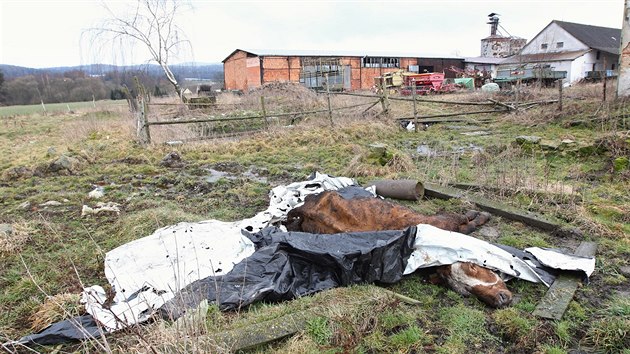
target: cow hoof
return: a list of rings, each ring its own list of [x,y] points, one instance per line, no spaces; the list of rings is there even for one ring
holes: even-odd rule
[[[474,210],[469,210],[465,215],[469,223],[473,223],[475,226],[479,226],[484,224],[488,222],[490,218],[490,214],[487,212],[482,212]]]

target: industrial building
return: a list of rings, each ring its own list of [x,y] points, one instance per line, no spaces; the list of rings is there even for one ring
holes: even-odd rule
[[[522,49],[518,54],[502,60],[499,64],[499,70],[519,70],[531,68],[549,68],[553,70],[566,72],[565,83],[574,83],[583,79],[617,76],[620,49],[621,29],[602,27],[554,20],[550,23],[527,44]]]
[[[328,81],[330,89],[357,90],[364,90],[371,89],[374,85],[374,78],[389,72],[401,70],[413,72],[444,72],[447,78],[453,78],[457,74],[449,68],[464,69],[464,58],[446,57],[429,57],[420,55],[381,53],[341,53],[306,51],[250,50],[236,49],[223,60],[225,89],[246,91],[270,82],[284,81],[297,82],[311,88],[323,88]]]

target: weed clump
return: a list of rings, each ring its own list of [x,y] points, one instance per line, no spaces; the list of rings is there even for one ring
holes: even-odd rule
[[[51,324],[62,320],[77,316],[85,312],[84,306],[79,303],[80,295],[78,294],[63,293],[52,296],[46,298],[44,302],[30,318],[31,322],[31,328],[35,333],[47,327]]]
[[[4,229],[0,230],[0,255],[4,256],[13,255],[19,253],[29,240],[33,230],[29,224],[24,222],[15,223]]]
[[[618,353],[625,349],[630,348],[630,300],[619,296],[612,299],[601,309],[596,313],[597,319],[593,321],[586,334],[586,342],[594,345],[606,353]]]

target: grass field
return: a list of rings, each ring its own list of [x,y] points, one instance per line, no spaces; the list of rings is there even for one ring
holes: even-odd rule
[[[420,301],[422,305],[408,305],[374,285],[361,285],[327,291],[280,304],[256,304],[238,313],[221,313],[211,304],[198,330],[184,330],[162,319],[109,337],[104,341],[55,347],[35,347],[36,351],[207,352],[218,350],[203,339],[209,334],[240,328],[295,313],[307,313],[306,328],[295,335],[251,350],[255,352],[307,352],[568,353],[573,351],[630,354],[630,278],[625,267],[630,265],[630,172],[627,163],[630,147],[627,102],[602,102],[591,94],[597,87],[568,88],[566,104],[562,113],[553,105],[540,105],[522,112],[468,117],[468,121],[434,124],[417,133],[402,130],[394,119],[377,116],[380,105],[365,113],[360,109],[335,115],[332,128],[326,116],[306,116],[289,128],[278,120],[266,130],[246,137],[200,141],[171,147],[160,142],[184,136],[193,137],[196,130],[178,126],[152,130],[154,144],[144,147],[135,142],[134,124],[125,107],[77,108],[73,114],[42,115],[37,113],[0,119],[0,223],[11,224],[13,232],[0,238],[0,341],[15,339],[82,310],[76,299],[84,285],[106,284],[103,268],[103,252],[177,222],[211,219],[234,220],[249,217],[266,208],[271,187],[304,179],[313,171],[356,178],[361,184],[375,178],[410,178],[433,183],[472,183],[483,187],[482,196],[542,215],[583,231],[579,234],[555,235],[495,216],[487,225],[498,233],[494,236],[477,232],[472,236],[517,247],[541,246],[574,249],[583,240],[598,242],[597,265],[589,284],[580,287],[561,321],[547,321],[530,314],[546,290],[545,286],[519,281],[507,282],[517,299],[511,307],[493,310],[474,298],[464,298],[451,290],[425,282],[421,274],[412,275],[388,289]],[[268,110],[308,110],[325,103],[325,99],[307,91],[262,91],[247,96],[219,96],[219,102],[230,103],[239,114],[256,109],[260,93],[270,97]],[[472,206],[460,200],[423,199],[416,202],[399,202],[430,215],[439,211],[463,212]],[[81,217],[81,206],[96,204],[87,195],[98,184],[106,191],[102,201],[121,204],[121,213]],[[419,105],[420,114],[449,113],[469,109],[447,105],[427,103]],[[160,165],[161,158],[176,149],[184,160],[185,168],[171,168]],[[385,160],[371,158],[369,144],[386,144],[388,153]],[[151,112],[161,119],[192,113],[169,107]],[[440,99],[482,101],[488,98],[478,94],[454,94]],[[410,114],[412,107],[407,103],[392,103],[392,117]],[[516,143],[516,136],[540,136],[539,143]],[[210,169],[226,172],[228,177],[209,182]],[[62,156],[70,157],[67,169],[50,168]],[[336,106],[357,102],[360,98],[334,97]],[[554,94],[543,91],[530,91],[532,101]],[[496,96],[501,102],[512,99],[508,96]],[[216,116],[226,112],[206,112]]]
[[[0,117],[10,117],[14,116],[38,114],[42,115],[47,114],[67,113],[70,111],[75,111],[89,109],[105,109],[112,106],[127,105],[126,101],[114,101],[106,100],[108,101],[86,102],[54,103],[45,104],[43,108],[42,104],[36,105],[4,106],[0,106]]]

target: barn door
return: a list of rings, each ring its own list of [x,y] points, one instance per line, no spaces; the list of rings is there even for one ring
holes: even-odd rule
[[[346,90],[350,90],[352,89],[351,84],[351,66],[349,65],[345,65],[343,71],[343,89]]]

